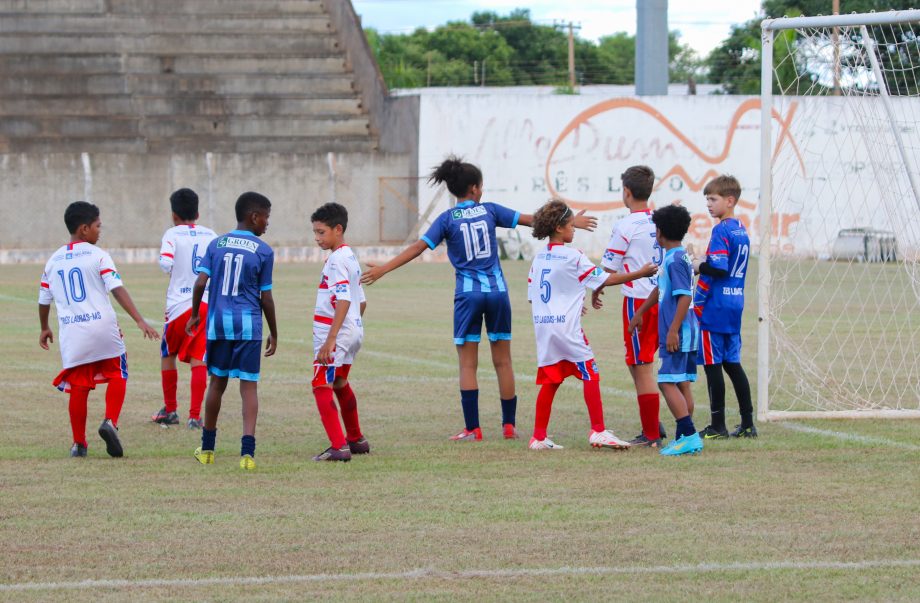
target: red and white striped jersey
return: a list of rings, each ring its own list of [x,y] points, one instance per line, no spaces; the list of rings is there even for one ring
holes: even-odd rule
[[[209,228],[199,225],[186,225],[182,224],[169,229],[163,234],[159,258],[159,265],[170,277],[166,298],[166,321],[170,322],[190,309],[192,305],[192,288],[198,276],[198,268],[210,242],[217,234]],[[207,287],[201,302],[207,303],[208,299]]]
[[[331,253],[323,266],[322,275],[318,290],[313,322],[313,333],[327,333],[333,322],[337,301],[344,300],[351,302],[343,327],[363,329],[361,319],[360,304],[366,300],[363,288],[360,282],[361,267],[352,249],[346,245],[342,245]]]
[[[123,285],[110,254],[87,242],[69,243],[58,249],[47,262],[41,278],[38,302],[41,306],[55,303],[59,327],[58,338],[63,365],[65,369],[105,359],[118,357],[126,352],[119,328],[116,315],[109,298],[109,292]]]
[[[595,357],[589,345],[581,326],[581,316],[585,295],[585,288],[596,289],[606,281],[608,275],[589,260],[581,251],[559,244],[551,244],[537,252],[532,264],[528,281],[528,298],[531,303],[539,367],[552,365],[564,360],[578,363]]]
[[[614,226],[611,237],[601,263],[603,267],[613,271],[627,273],[635,271],[651,261],[660,266],[662,259],[661,249],[656,240],[656,228],[651,218],[651,210],[642,210],[634,212],[618,221]],[[647,277],[621,284],[621,292],[625,297],[645,299],[654,291],[657,285],[657,277]]]

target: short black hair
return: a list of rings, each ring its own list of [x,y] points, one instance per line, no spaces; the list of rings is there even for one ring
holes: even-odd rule
[[[629,189],[635,199],[639,201],[646,201],[650,198],[654,185],[655,178],[653,170],[650,167],[642,165],[638,165],[627,168],[621,176],[621,180],[624,187]]]
[[[70,234],[74,234],[80,226],[92,224],[100,215],[100,210],[96,205],[83,201],[77,201],[72,203],[65,209],[64,220]]]
[[[198,218],[198,211],[199,199],[197,194],[192,190],[188,188],[181,188],[172,193],[170,197],[171,210],[181,219],[185,221],[194,220]]]
[[[470,187],[482,184],[483,180],[482,172],[477,166],[462,161],[462,159],[455,156],[450,156],[439,165],[435,167],[429,177],[428,181],[437,184],[445,183],[449,191],[460,200],[469,192]]]
[[[346,208],[340,204],[334,202],[330,202],[321,206],[313,212],[310,218],[310,222],[320,222],[331,228],[341,225],[343,232],[347,229],[348,219],[348,213]]]
[[[670,204],[653,211],[652,220],[665,239],[678,242],[682,241],[688,231],[691,221],[691,215],[684,206]]]
[[[235,210],[237,221],[240,222],[244,221],[248,215],[254,212],[266,212],[270,211],[271,203],[269,199],[263,195],[255,192],[245,192],[238,197],[235,206]]]

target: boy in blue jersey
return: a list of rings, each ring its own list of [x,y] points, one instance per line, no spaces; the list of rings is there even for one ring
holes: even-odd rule
[[[691,261],[681,243],[689,228],[691,217],[687,209],[677,205],[668,205],[655,211],[652,216],[656,229],[656,238],[664,253],[658,280],[658,293],[648,297],[627,326],[631,332],[641,324],[642,314],[657,303],[658,311],[659,355],[661,362],[657,379],[659,387],[676,422],[676,437],[669,445],[661,449],[660,455],[673,456],[696,453],[702,450],[703,442],[692,421],[694,405],[690,384],[696,380],[696,352],[699,340],[699,327],[696,315],[692,310],[692,282],[693,274]]]
[[[461,403],[465,424],[464,429],[449,439],[456,441],[481,441],[482,433],[479,421],[477,368],[478,364],[478,349],[484,319],[498,382],[502,412],[503,434],[506,439],[518,438],[515,426],[517,402],[510,347],[511,333],[511,308],[506,283],[501,269],[495,232],[497,227],[514,228],[518,225],[533,226],[533,215],[523,214],[494,203],[480,203],[483,193],[483,176],[478,167],[449,156],[430,176],[429,182],[444,183],[458,201],[457,206],[440,214],[422,238],[382,266],[371,265],[361,276],[362,284],[370,285],[387,273],[404,265],[428,249],[434,250],[442,241],[446,241],[448,256],[456,272],[454,323],[453,335],[459,358]],[[575,227],[591,230],[596,226],[596,218],[586,216],[582,210],[575,217]]]
[[[254,470],[255,430],[258,408],[257,383],[259,379],[263,311],[270,331],[266,344],[265,357],[275,354],[277,343],[277,331],[272,291],[273,250],[259,238],[268,228],[271,205],[270,200],[257,192],[242,193],[236,203],[237,229],[212,240],[199,266],[199,275],[193,287],[192,311],[186,327],[187,332],[192,333],[200,321],[199,310],[204,291],[209,279],[213,280],[209,294],[206,361],[211,378],[205,401],[205,413],[201,445],[194,453],[201,464],[213,464],[218,419],[223,395],[230,377],[239,378],[243,417],[240,468]]]
[[[698,360],[706,373],[711,413],[711,423],[701,433],[704,439],[719,439],[729,437],[758,437],[754,424],[750,386],[741,362],[741,320],[744,304],[744,288],[750,250],[750,241],[744,225],[734,217],[734,209],[742,192],[738,180],[728,175],[721,175],[708,183],[703,190],[710,215],[720,221],[713,229],[705,258],[693,260],[694,271],[700,274],[694,298],[695,310],[700,320],[701,338]],[[741,423],[730,435],[725,424],[725,385],[722,369],[729,375],[739,403]]]

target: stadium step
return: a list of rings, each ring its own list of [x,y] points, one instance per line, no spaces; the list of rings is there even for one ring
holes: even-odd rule
[[[119,35],[133,35],[157,33],[170,34],[206,34],[223,33],[253,35],[296,32],[306,34],[327,34],[331,32],[330,20],[324,14],[264,15],[235,15],[198,13],[186,14],[155,14],[87,15],[62,13],[63,14],[22,15],[14,19],[0,19],[0,33],[5,34],[73,34],[98,34],[111,35],[114,31]]]
[[[84,75],[126,73],[225,74],[257,73],[264,75],[343,74],[347,73],[345,58],[341,53],[311,56],[257,54],[245,55],[133,55],[129,56],[113,53],[56,55],[40,54],[10,54],[0,55],[0,71],[6,75]]]
[[[257,138],[299,136],[307,137],[368,136],[369,120],[365,117],[341,119],[290,117],[269,118],[257,117],[189,117],[167,116],[154,118],[148,117],[144,121],[140,132],[152,139],[165,138],[176,138],[186,136],[227,136],[237,138]]]
[[[113,13],[128,14],[232,14],[257,14],[274,13],[297,14],[320,14],[324,12],[321,0],[157,0],[148,2],[136,0],[0,0],[0,13],[35,14],[57,13],[68,14],[104,14],[108,11]]]
[[[83,53],[129,53],[174,56],[184,54],[226,54],[237,55],[243,53],[323,54],[340,50],[335,34],[318,34],[306,35],[294,33],[239,35],[206,33],[191,36],[183,34],[117,35],[93,34],[44,34],[6,34],[0,37],[0,53],[35,54],[66,54],[77,48]]]

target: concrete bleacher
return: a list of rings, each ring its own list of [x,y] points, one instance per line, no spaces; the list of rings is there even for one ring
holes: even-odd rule
[[[0,153],[86,152],[91,153],[251,152],[304,153],[316,149],[337,152],[374,151],[380,143],[356,85],[346,53],[321,0],[0,0]]]

